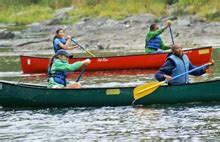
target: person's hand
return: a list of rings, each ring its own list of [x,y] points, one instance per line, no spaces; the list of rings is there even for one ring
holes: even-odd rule
[[[78,48],[79,46],[78,45],[74,45],[74,48]]]
[[[164,30],[168,28],[171,24],[171,22],[172,21],[168,20],[165,25],[163,29]]]
[[[168,75],[164,75],[165,80],[169,81],[172,80],[172,77]]]
[[[70,40],[71,38],[72,37],[68,35],[67,38],[67,40]]]
[[[68,84],[67,85],[65,88],[81,88],[81,84],[78,82],[71,82]]]
[[[211,60],[208,67],[207,65],[203,70],[205,72],[209,72],[209,67],[214,65],[215,63],[215,61],[213,60]]]
[[[72,48],[70,49],[78,48],[78,45],[74,45],[70,47]]]
[[[87,65],[91,63],[91,60],[89,59],[85,59],[87,60],[83,60],[82,63],[83,64]]]
[[[171,25],[171,21],[169,19],[166,23],[167,26],[170,26]]]
[[[171,49],[172,49],[172,46],[174,45],[168,45],[168,48]]]
[[[210,63],[211,63],[210,66],[214,65],[215,63],[216,62],[212,59]]]

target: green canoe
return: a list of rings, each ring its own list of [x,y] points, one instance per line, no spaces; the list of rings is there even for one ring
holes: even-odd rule
[[[102,106],[124,106],[131,105],[133,100],[133,93],[134,87],[93,88],[69,89],[49,89],[44,86],[40,86],[27,84],[18,84],[4,81],[0,81],[0,106],[7,107],[79,107]],[[214,80],[216,81],[211,81],[199,83],[193,83],[188,85],[168,86],[167,85],[159,87],[156,91],[140,99],[135,102],[136,105],[166,104],[184,103],[191,102],[213,102],[220,101],[220,89],[218,88],[220,85],[220,80]]]

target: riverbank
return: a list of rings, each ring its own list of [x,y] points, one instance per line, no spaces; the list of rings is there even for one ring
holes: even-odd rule
[[[74,24],[62,25],[50,25],[51,20],[40,23],[34,23],[27,26],[27,28],[21,31],[9,31],[2,29],[0,33],[10,36],[6,39],[0,39],[0,47],[13,48],[14,51],[31,51],[52,50],[52,40],[55,33],[56,29],[61,28],[66,29],[66,34],[74,36],[75,40],[79,43],[86,48],[90,50],[100,50],[107,49],[105,50],[123,49],[127,51],[136,49],[139,50],[144,49],[145,41],[145,36],[151,23],[154,23],[155,16],[151,14],[141,14],[129,17],[123,20],[118,21],[110,19],[105,17],[89,18],[85,18],[78,22]],[[194,47],[210,45],[220,45],[219,37],[220,33],[220,22],[208,22],[204,20],[194,16],[184,16],[182,17],[168,17],[167,19],[172,19],[172,28],[174,37],[174,41],[182,43],[186,47]],[[169,30],[166,30],[162,35],[162,36],[167,44],[172,44],[170,36]],[[164,19],[162,23],[165,23],[166,19]]]
[[[114,51],[119,50],[128,52],[131,51],[144,51],[145,41],[145,37],[150,25],[151,24],[156,22],[164,25],[168,19],[172,20],[172,28],[174,37],[174,41],[183,44],[184,47],[196,47],[213,45],[214,46],[220,46],[219,36],[220,34],[220,22],[211,22],[197,15],[183,15],[175,16],[174,10],[175,6],[172,5],[167,7],[168,11],[168,16],[164,17],[159,17],[150,13],[138,14],[133,15],[121,20],[115,20],[111,18],[101,16],[95,17],[85,17],[78,21],[79,22],[62,24],[64,20],[73,18],[74,16],[70,14],[74,9],[74,7],[69,7],[56,10],[52,19],[46,20],[39,22],[33,23],[23,26],[18,26],[12,23],[8,24],[0,24],[0,47],[2,50],[20,53],[37,54],[35,53],[49,54],[53,54],[52,44],[52,40],[55,34],[55,31],[59,28],[63,28],[66,30],[66,34],[74,37],[76,41],[89,50],[109,51]],[[165,42],[171,46],[172,43],[169,30],[166,30],[162,35]],[[76,52],[85,52],[79,49],[73,51]]]

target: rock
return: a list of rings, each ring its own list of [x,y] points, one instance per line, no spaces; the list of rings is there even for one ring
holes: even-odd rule
[[[84,19],[83,17],[81,21],[86,22],[92,19],[89,17],[84,17]]]
[[[98,49],[101,50],[105,49],[102,45],[98,45]]]
[[[174,15],[170,16],[166,19],[169,20],[173,21],[179,19],[175,16]]]
[[[6,28],[10,26],[15,26],[17,24],[13,23],[0,23],[0,29]]]
[[[61,20],[62,22],[64,18],[63,17],[61,18],[53,18],[50,22],[49,20],[48,25],[57,25],[61,23]]]
[[[34,38],[32,39],[22,39],[24,40],[20,39],[19,38],[19,42],[18,40],[14,45],[15,47],[26,46],[32,44],[40,43],[43,42],[47,42],[51,40],[48,38]]]
[[[8,40],[0,40],[0,47],[11,47],[12,45],[10,41]]]
[[[133,23],[147,23],[145,24],[150,23],[152,23],[156,17],[154,15],[150,14],[141,14],[133,16],[127,18],[124,20],[123,21],[124,24]]]
[[[4,29],[0,30],[0,39],[12,39],[16,36],[15,35],[13,32],[9,31],[5,30],[7,29]]]
[[[188,17],[184,16],[186,17],[182,17],[177,20],[177,25],[180,26],[190,26],[191,24],[191,19],[192,18]]]
[[[31,33],[44,31],[45,29],[41,23],[33,23],[26,26],[28,27],[28,28],[22,31],[27,32]]]
[[[54,18],[45,22],[44,24],[47,25],[56,25],[61,24],[63,20],[68,18],[69,14],[68,16],[68,12],[72,11],[74,7],[68,7],[60,9],[59,9],[55,11]]]
[[[15,38],[18,39],[22,38],[22,34],[21,31],[15,31],[14,34],[15,34]]]

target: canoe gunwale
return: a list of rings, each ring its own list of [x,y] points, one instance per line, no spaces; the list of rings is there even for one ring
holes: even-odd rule
[[[23,87],[35,89],[50,90],[86,90],[103,89],[123,89],[134,88],[138,86],[121,87],[101,87],[97,88],[97,87],[79,88],[72,89],[70,88],[47,88],[47,86],[34,84],[24,83],[17,83],[8,81],[0,80],[0,84],[3,83],[1,84],[6,84],[10,85]],[[196,82],[187,84],[177,85],[163,85],[160,87],[170,87],[185,86],[189,86],[193,85],[202,84],[214,82],[216,82],[220,81],[220,79],[216,79],[218,80],[212,80],[201,82]]]
[[[112,58],[125,57],[140,56],[153,55],[164,54],[171,53],[169,52],[165,52],[161,53],[156,53],[146,54],[142,53],[144,54],[129,55],[112,56],[105,56],[107,57],[103,56],[102,58],[102,56],[98,57],[100,56],[94,57],[89,57],[90,58],[90,59],[105,58]],[[202,47],[196,48],[191,48],[183,49],[183,52],[186,51],[198,50],[206,48],[212,48],[212,46],[206,46]],[[48,57],[33,56],[24,55],[20,55],[20,57],[36,58],[40,58],[39,57],[43,59],[48,59]],[[78,58],[71,58],[74,59],[85,59],[85,58],[87,59],[88,57],[77,57]]]

